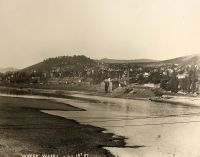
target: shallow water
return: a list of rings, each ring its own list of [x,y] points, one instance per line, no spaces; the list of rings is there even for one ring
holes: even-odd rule
[[[78,94],[74,94],[74,96],[83,97],[98,100],[100,103],[93,103],[85,101],[67,99],[57,98],[51,98],[36,96],[26,96],[27,98],[50,99],[55,101],[62,102],[87,110],[88,111],[43,111],[43,112],[64,117],[75,120],[81,123],[106,128],[107,132],[111,132],[117,135],[124,136],[128,138],[126,141],[127,145],[125,146],[145,146],[138,148],[105,148],[107,149],[117,156],[124,157],[200,157],[200,108],[187,106],[167,104],[141,100],[128,100],[116,98],[104,98],[96,96],[87,96]],[[21,98],[25,96],[17,96]]]
[[[87,111],[72,112],[60,111],[44,111],[47,113],[64,117],[75,120],[83,124],[88,124],[100,127],[106,128],[107,132],[111,132],[117,135],[124,136],[128,138],[126,141],[127,146],[145,146],[138,148],[105,148],[107,149],[117,156],[124,157],[174,157],[172,156],[181,157],[200,157],[200,108],[198,108],[187,106],[158,103],[148,101],[140,100],[130,100],[111,98],[107,98],[88,96],[83,97],[93,98],[102,102],[100,103],[94,103],[74,102],[70,100],[66,100],[66,102],[80,108],[86,109]],[[82,95],[74,95],[77,96],[84,96]]]

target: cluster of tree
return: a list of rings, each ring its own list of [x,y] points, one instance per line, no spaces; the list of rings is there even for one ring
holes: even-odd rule
[[[27,68],[26,68],[21,71],[27,72],[27,73],[35,71],[46,72],[61,72],[66,73],[64,72],[78,71],[82,71],[89,68],[93,67],[97,65],[96,61],[87,57],[83,55],[76,55],[72,56],[62,56],[54,58],[50,58],[45,60],[42,62]]]
[[[197,67],[193,65],[194,66],[189,66],[184,69],[185,70],[179,71],[179,73],[175,70],[173,71],[172,76],[162,80],[161,83],[161,88],[165,89],[166,90],[171,90],[171,92],[176,93],[179,91],[184,91],[182,92],[188,93],[192,92],[193,93],[197,92],[199,87],[198,76],[198,69]],[[181,78],[178,78],[178,74],[180,74],[181,72],[182,76]]]

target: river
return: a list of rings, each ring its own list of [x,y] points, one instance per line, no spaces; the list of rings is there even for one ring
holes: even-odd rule
[[[54,101],[63,102],[87,110],[85,111],[43,111],[43,112],[54,115],[60,116],[78,121],[82,124],[87,124],[100,127],[105,128],[106,132],[110,132],[116,135],[127,137],[126,142],[126,147],[120,148],[105,148],[118,157],[200,157],[200,108],[189,106],[178,105],[163,103],[157,103],[145,100],[136,100],[113,98],[106,98],[79,94],[75,94],[72,96],[83,97],[90,99],[98,100],[98,102],[89,102],[81,100],[57,98],[52,98],[33,96],[21,96],[29,98],[50,99]],[[133,146],[142,146],[137,148]]]

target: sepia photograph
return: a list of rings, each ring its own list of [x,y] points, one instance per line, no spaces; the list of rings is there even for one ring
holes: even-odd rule
[[[200,0],[194,0],[0,0],[0,157],[200,157],[200,8]]]

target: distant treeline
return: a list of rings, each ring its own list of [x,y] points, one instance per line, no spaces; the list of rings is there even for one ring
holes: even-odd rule
[[[105,63],[100,60],[94,60],[83,55],[75,55],[73,56],[64,56],[46,59],[44,61],[19,71],[15,72],[12,72],[0,75],[1,83],[5,84],[20,83],[28,84],[32,83],[39,84],[60,84],[64,83],[65,84],[82,83],[97,84],[109,78],[113,81],[118,82],[125,85],[132,83],[137,83],[142,84],[149,83],[160,84],[161,88],[174,92],[178,92],[180,89],[184,91],[190,92],[190,91],[194,92],[198,89],[199,73],[199,67],[196,65],[186,65],[165,63],[161,64],[155,64],[127,63]]]

